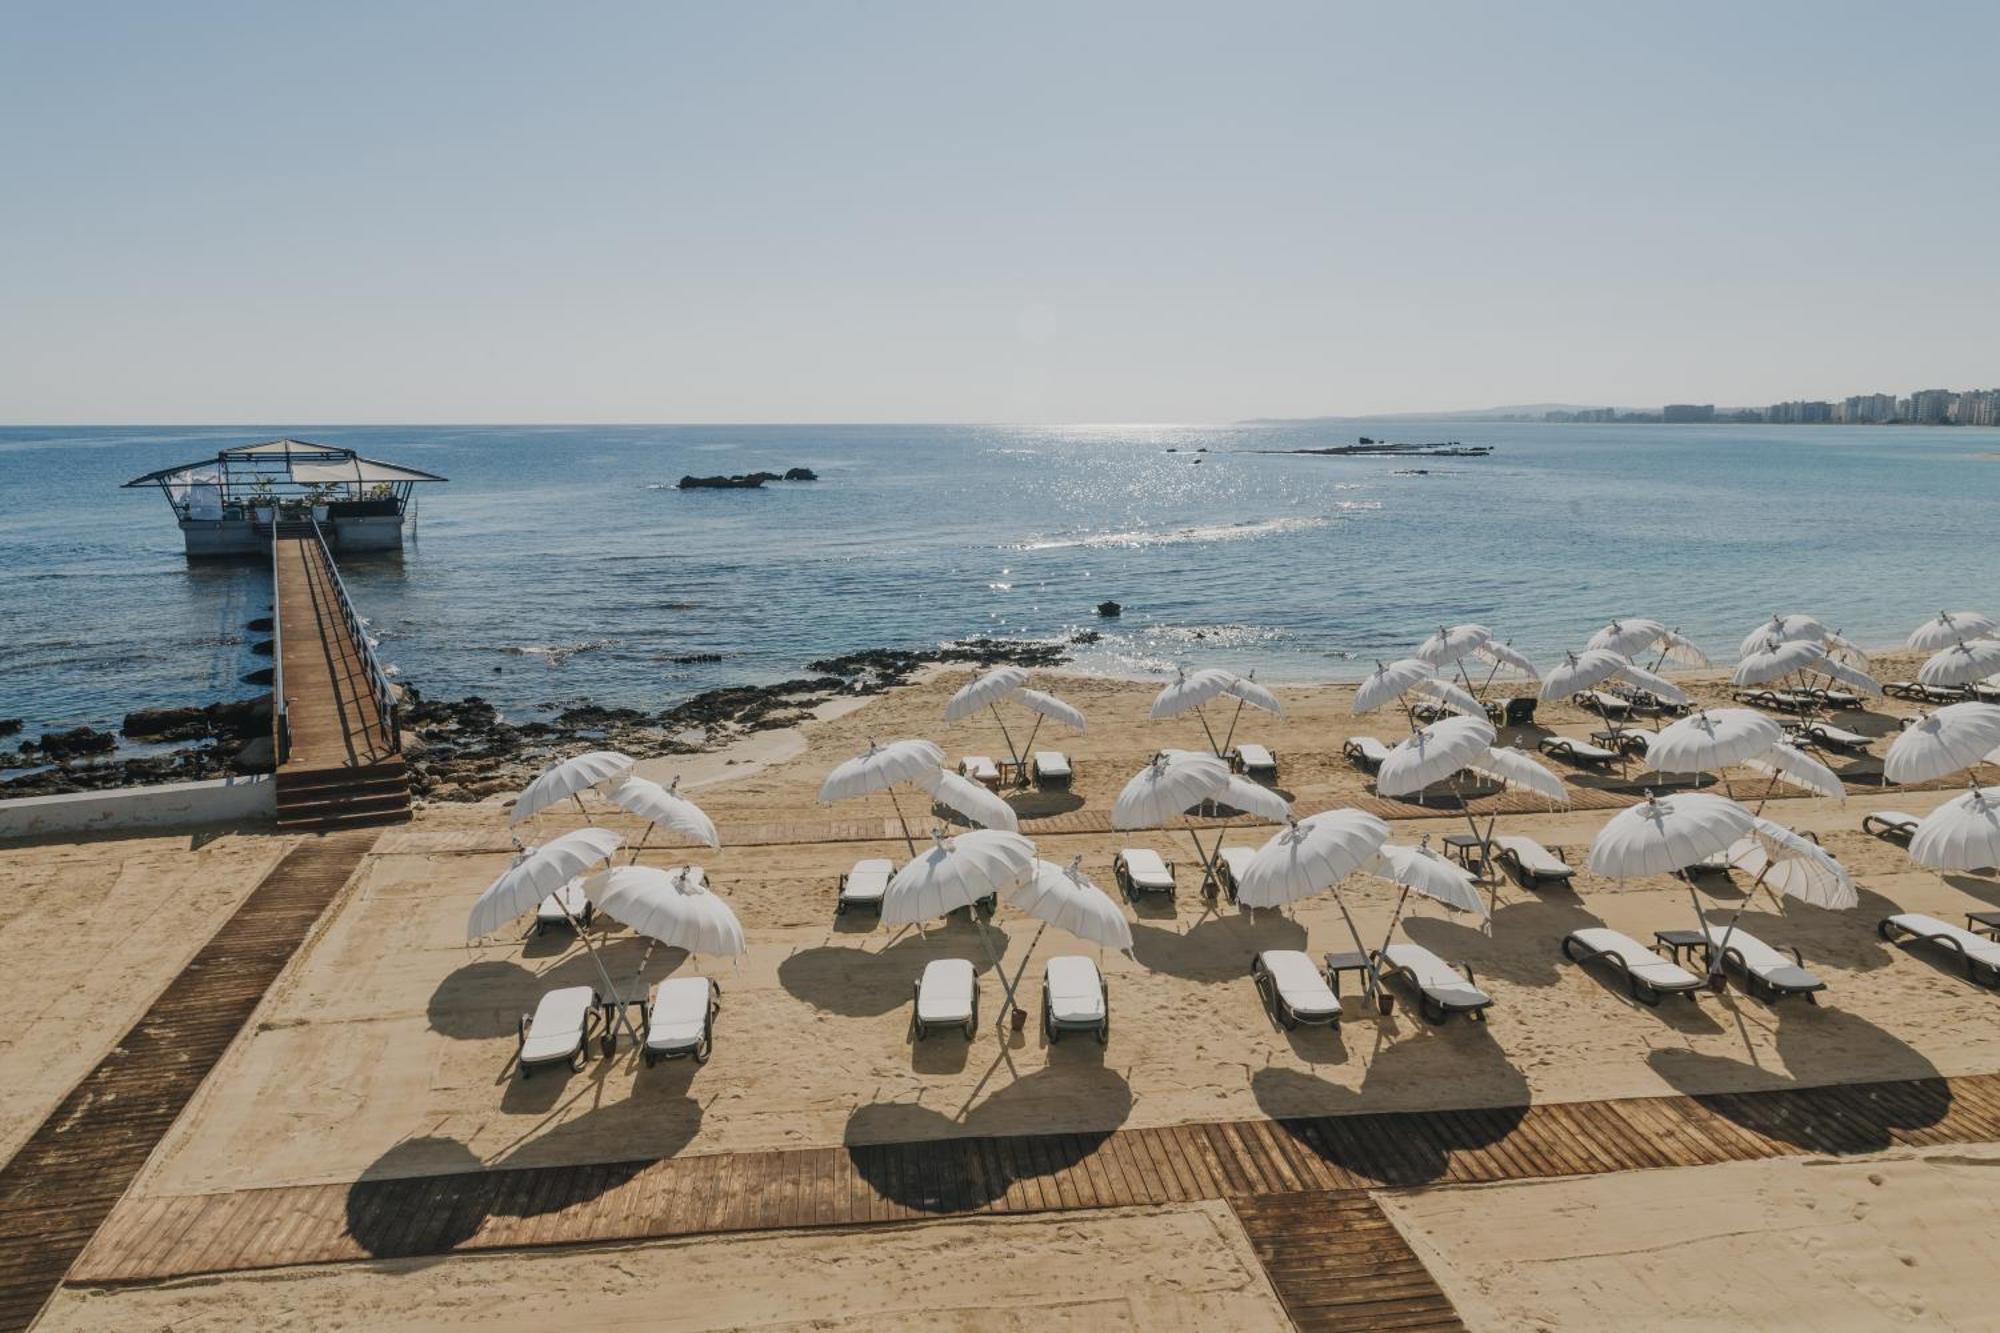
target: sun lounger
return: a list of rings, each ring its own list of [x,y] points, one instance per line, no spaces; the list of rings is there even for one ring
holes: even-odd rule
[[[1427,1021],[1441,1024],[1453,1013],[1462,1013],[1476,1020],[1483,1020],[1483,1011],[1492,1005],[1493,999],[1475,985],[1471,968],[1462,962],[1456,969],[1431,951],[1415,943],[1394,943],[1374,955],[1383,980],[1403,979],[1418,991],[1420,1012]]]
[[[1254,849],[1240,846],[1225,846],[1217,850],[1217,867],[1231,903],[1235,901],[1241,886],[1242,877],[1246,871],[1254,854]]]
[[[712,1051],[714,1019],[720,1004],[720,986],[709,977],[671,977],[660,982],[645,1005],[642,1056],[648,1067],[659,1060],[691,1056],[697,1064],[706,1063]]]
[[[1733,929],[1703,922],[1703,928],[1710,942],[1710,951],[1721,948],[1723,965],[1733,966],[1743,974],[1751,994],[1768,1000],[1797,995],[1816,1005],[1815,992],[1826,989],[1825,982],[1803,967],[1802,957],[1796,947],[1783,952],[1748,934],[1739,925]]]
[[[1553,757],[1576,763],[1602,766],[1617,762],[1622,758],[1620,752],[1591,743],[1561,736],[1547,736],[1538,743],[1541,751]]]
[[[1820,706],[1843,711],[1859,708],[1863,702],[1860,696],[1850,691],[1815,687],[1807,692]]]
[[[1525,835],[1495,835],[1492,841],[1497,861],[1526,883],[1566,883],[1572,879],[1575,871],[1564,860],[1534,839]]]
[[[978,999],[976,976],[971,962],[960,959],[938,959],[927,964],[914,990],[913,1031],[917,1039],[922,1040],[935,1028],[961,1026],[968,1042],[975,1037],[977,1029]]]
[[[1878,935],[1892,943],[1899,942],[1899,937],[1928,942],[1958,956],[1969,979],[1978,984],[2000,988],[2000,943],[1923,914],[1903,913],[1885,918],[1878,926]]]
[[[534,934],[540,935],[551,926],[568,926],[573,918],[576,924],[587,927],[595,911],[583,889],[581,879],[573,879],[543,898],[536,908]]]
[[[1582,691],[1574,697],[1578,706],[1607,718],[1629,716],[1633,706],[1629,700],[1608,691]]]
[[[598,1018],[599,1001],[595,991],[587,986],[573,986],[547,992],[540,998],[533,1016],[522,1014],[519,1020],[517,1061],[523,1078],[530,1077],[536,1066],[553,1063],[566,1063],[574,1070],[581,1070],[586,1062],[588,1037]]]
[[[1870,744],[1870,737],[1821,722],[1814,721],[1805,723],[1797,727],[1797,735],[1826,745],[1849,750],[1866,750]]]
[[[1125,897],[1130,901],[1143,893],[1164,893],[1171,896],[1176,892],[1172,864],[1162,860],[1158,853],[1149,848],[1126,848],[1118,853],[1114,861],[1114,877]]]
[[[1427,724],[1452,715],[1452,710],[1437,702],[1420,701],[1409,704],[1410,715],[1419,723]]]
[[[1303,1024],[1338,1026],[1341,1014],[1340,1002],[1324,974],[1313,963],[1305,952],[1293,950],[1264,950],[1255,955],[1249,970],[1271,1017],[1279,1026],[1289,1029]]]
[[[967,755],[961,759],[958,769],[959,773],[989,788],[997,791],[1001,781],[999,769],[991,757],[983,755]]]
[[[1063,752],[1051,750],[1037,750],[1033,757],[1033,770],[1036,782],[1043,787],[1067,787],[1072,783],[1073,771],[1069,760]]]
[[[1900,811],[1886,810],[1867,814],[1862,821],[1861,828],[1863,832],[1887,839],[1899,839],[1906,841],[1913,835],[1920,822],[1916,816]]]
[[[1968,691],[1963,687],[1936,687],[1913,681],[1897,681],[1884,684],[1882,688],[1885,694],[1896,698],[1913,701],[1940,704],[1964,701],[1968,696]]]
[[[1633,998],[1649,1005],[1657,1005],[1666,994],[1686,994],[1692,999],[1703,984],[1702,980],[1678,965],[1663,959],[1638,941],[1617,931],[1600,927],[1573,930],[1562,940],[1561,949],[1565,956],[1579,965],[1600,961],[1623,975]]]
[[[1052,1045],[1064,1031],[1091,1031],[1102,1045],[1107,1042],[1109,1026],[1108,987],[1094,962],[1088,956],[1067,955],[1050,958],[1045,967],[1043,998],[1043,1031]]]
[[[1247,743],[1233,748],[1230,752],[1229,760],[1233,770],[1249,776],[1274,780],[1278,774],[1278,764],[1276,758],[1268,748],[1260,744]]]
[[[836,911],[837,915],[845,914],[850,908],[857,907],[879,911],[894,869],[893,863],[887,859],[872,858],[857,861],[851,870],[840,876]]]
[[[1634,687],[1625,696],[1634,707],[1651,713],[1678,716],[1687,714],[1691,709],[1691,705],[1671,702],[1646,689]]]
[[[1391,751],[1381,740],[1371,735],[1361,735],[1349,739],[1343,745],[1342,751],[1343,755],[1368,771],[1375,771],[1389,756]]]
[[[1973,682],[1968,687],[1974,699],[1981,702],[1993,703],[2000,702],[2000,680],[1990,678]]]

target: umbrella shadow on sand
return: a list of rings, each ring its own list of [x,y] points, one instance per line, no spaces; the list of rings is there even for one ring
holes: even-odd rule
[[[1254,954],[1265,949],[1303,949],[1308,941],[1306,928],[1276,910],[1243,910],[1205,918],[1183,932],[1141,922],[1132,923],[1132,956],[1149,970],[1204,984],[1223,984],[1246,981]]]
[[[1297,1070],[1269,1066],[1253,1074],[1250,1086],[1260,1108],[1294,1139],[1316,1155],[1367,1180],[1393,1186],[1425,1184],[1445,1176],[1455,1150],[1484,1148],[1506,1137],[1525,1117],[1530,1096],[1526,1079],[1510,1062],[1482,1025],[1455,1024],[1451,1027],[1411,1034],[1376,1053],[1357,1091]],[[1378,1109],[1386,1097],[1371,1094],[1371,1088],[1450,1087],[1458,1097],[1476,1096],[1480,1107],[1447,1115]]]
[[[1600,926],[1604,923],[1572,896],[1547,896],[1503,903],[1492,915],[1490,931],[1451,918],[1405,916],[1401,926],[1408,938],[1449,961],[1469,963],[1477,976],[1496,978],[1517,985],[1543,987],[1558,984],[1567,965],[1559,948],[1561,940],[1572,930]]]
[[[971,961],[977,974],[991,970],[987,945],[1003,962],[1009,942],[1005,932],[971,925],[955,915],[942,926],[933,926],[922,936],[912,929],[877,950],[851,945],[823,945],[797,951],[778,965],[778,981],[788,993],[820,1009],[850,1017],[879,1017],[911,1003],[913,987],[928,962],[940,958],[963,958]]]
[[[1068,1058],[1018,1079],[972,1106],[962,1117],[914,1103],[881,1103],[860,1107],[848,1120],[844,1137],[853,1169],[881,1195],[909,1208],[936,1214],[974,1209],[1001,1197],[1016,1180],[1044,1176],[1071,1167],[1092,1155],[1130,1115],[1134,1097],[1125,1079],[1091,1056],[1096,1043],[1084,1041],[1060,1047]],[[1036,1131],[1051,1122],[1064,1105],[1088,1105],[1092,1128],[1054,1133]],[[981,1152],[975,1138],[1034,1134],[1033,1151]]]
[[[371,1258],[440,1258],[475,1235],[488,1216],[531,1217],[586,1203],[632,1180],[657,1159],[676,1155],[691,1142],[701,1123],[701,1106],[688,1097],[645,1096],[642,1076],[640,1094],[579,1114],[521,1141],[489,1164],[456,1139],[434,1135],[405,1141],[378,1158],[348,1190],[345,1203],[347,1232]],[[553,1171],[557,1184],[545,1186],[536,1178]]]
[[[1795,1005],[1784,1010],[1777,1029],[1776,1047],[1789,1073],[1768,1071],[1742,1060],[1677,1049],[1656,1049],[1648,1054],[1648,1064],[1668,1083],[1709,1110],[1746,1129],[1808,1151],[1841,1154],[1876,1152],[1896,1145],[1891,1130],[1924,1128],[1937,1123],[1949,1112],[1953,1097],[1948,1083],[1927,1058],[1878,1026],[1844,1011]],[[1775,1093],[1841,1084],[1839,1107],[1816,1109]],[[1897,1081],[1886,1088],[1853,1082],[1859,1069],[1862,1079]],[[1752,1089],[1740,1092],[1714,1091],[1732,1086]]]
[[[427,1003],[427,1019],[432,1030],[457,1040],[480,1040],[516,1035],[520,1016],[532,1013],[544,993],[579,984],[601,992],[604,984],[596,965],[567,933],[561,942],[568,955],[539,969],[502,959],[485,959],[454,970],[440,982]],[[642,938],[627,936],[600,943],[599,952],[614,979],[640,975],[663,976],[686,955],[681,950],[664,948]]]
[[[1860,928],[1859,923],[1872,923],[1903,910],[1889,899],[1857,884],[1858,906],[1851,910],[1822,909],[1794,900],[1787,900],[1783,912],[1772,911],[1762,890],[1754,901],[1765,905],[1760,910],[1744,909],[1738,925],[1757,938],[1776,947],[1797,944],[1806,957],[1808,966],[1817,961],[1852,971],[1872,971],[1891,965],[1897,951],[1871,929]],[[1730,916],[1708,913],[1708,919],[1717,926],[1726,926]]]

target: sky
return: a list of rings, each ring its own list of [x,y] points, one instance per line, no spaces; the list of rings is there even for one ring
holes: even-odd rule
[[[1162,422],[1463,409],[1518,403],[1746,402],[2000,384],[2000,182],[1991,147],[2000,119],[2000,5],[1921,4],[1012,3],[388,4],[0,3],[0,423],[727,422]]]

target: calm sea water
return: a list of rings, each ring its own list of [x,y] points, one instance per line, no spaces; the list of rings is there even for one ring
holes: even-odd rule
[[[1275,680],[1342,679],[1403,650],[1440,621],[1481,620],[1543,659],[1577,643],[1612,614],[1653,615],[1679,625],[1720,657],[1774,610],[1816,612],[1866,644],[1887,644],[1938,607],[1997,607],[1988,561],[2000,492],[2000,431],[1806,427],[1604,427],[1362,421],[1306,426],[1073,428],[981,427],[148,428],[0,429],[0,713],[39,726],[114,725],[126,710],[251,693],[238,679],[259,664],[245,622],[267,611],[269,577],[259,566],[190,565],[158,492],[118,490],[130,476],[285,432],[441,473],[451,484],[424,489],[405,554],[344,561],[346,579],[404,678],[437,695],[483,694],[514,715],[579,698],[657,708],[709,687],[795,676],[814,656],[874,646],[921,646],[970,635],[1052,636],[1087,627],[1104,632],[1080,665],[1127,674],[1217,663]],[[1494,457],[1429,461],[1279,456],[1244,451],[1349,443],[1355,436],[1493,444]],[[675,492],[680,474],[813,467],[823,480],[746,492]],[[1125,604],[1122,620],[1098,621],[1091,609],[1106,598]]]

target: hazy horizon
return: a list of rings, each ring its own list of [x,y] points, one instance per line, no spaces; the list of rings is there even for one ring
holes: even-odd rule
[[[0,157],[11,195],[0,219],[0,421],[22,424],[1200,423],[1445,414],[1529,403],[1734,405],[2000,383],[2000,267],[1988,235],[2000,185],[1980,164],[2000,100],[1988,72],[2000,11],[1940,3],[1888,18],[1803,4],[1617,12],[1585,5],[1424,7],[1035,5],[992,11],[860,3],[847,6],[354,6],[315,11],[212,4],[16,10],[0,57]]]

